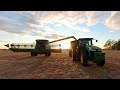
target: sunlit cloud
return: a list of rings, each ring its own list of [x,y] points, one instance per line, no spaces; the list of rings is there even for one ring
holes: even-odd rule
[[[87,27],[83,27],[75,26],[74,27],[70,27],[73,29],[77,31],[90,32],[92,31]]]
[[[65,38],[67,36],[63,35],[55,34],[49,34],[51,35],[46,35],[45,37],[50,39],[61,38]]]
[[[5,40],[4,40],[0,40],[0,42],[9,42]]]
[[[0,14],[0,31],[3,31],[14,34],[23,35],[41,36],[45,38],[59,38],[63,36],[61,35],[65,36],[66,35],[62,33],[62,34],[54,28],[53,27],[67,27],[71,28],[72,30],[89,33],[89,32],[93,32],[92,31],[89,27],[105,21],[106,17],[109,13],[110,12],[98,11],[1,11]],[[120,28],[119,23],[119,12],[112,12],[111,16],[106,20],[106,25],[111,28],[116,30]],[[87,27],[83,26],[80,25],[83,24],[83,23],[87,25]],[[49,27],[48,25],[54,26],[52,27]],[[115,18],[116,17],[118,18]]]
[[[96,23],[104,22],[106,18],[105,18],[109,13],[109,11],[88,11],[87,13],[86,11],[87,21],[87,25],[90,26],[98,24]]]
[[[99,38],[101,39],[100,35],[104,37],[105,37],[105,39],[109,38],[112,36],[114,37],[111,33],[115,32],[114,33],[116,37],[119,36],[117,32],[116,34],[116,29],[119,32],[120,28],[120,12],[118,11],[113,11],[115,12],[109,11],[0,11],[0,30],[1,38],[0,42],[6,43],[8,43],[4,41],[10,40],[12,42],[32,42],[37,39],[41,38],[42,39],[47,39],[51,41],[59,39],[70,36],[74,35],[77,39],[79,38],[83,38],[92,37]],[[70,40],[61,41],[61,43],[70,43],[71,40],[74,40],[72,39],[68,39]],[[11,40],[12,35],[15,39],[13,40]]]
[[[111,16],[106,19],[105,24],[106,26],[113,30],[120,30],[120,12],[118,11],[113,11],[112,13],[111,11]]]

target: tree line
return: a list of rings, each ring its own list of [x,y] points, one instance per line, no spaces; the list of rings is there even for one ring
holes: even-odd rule
[[[120,50],[120,39],[117,41],[109,39],[109,40],[106,41],[104,47],[106,48],[104,49],[115,50]]]

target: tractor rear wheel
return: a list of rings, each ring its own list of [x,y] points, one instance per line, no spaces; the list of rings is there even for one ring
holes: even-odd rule
[[[76,57],[77,61],[79,61],[81,62],[81,55],[78,51],[77,55],[77,59]]]
[[[88,64],[88,57],[86,52],[81,52],[80,59],[80,61],[83,66],[87,66]]]
[[[73,54],[72,52],[73,60],[74,61],[76,61],[77,54],[76,49],[73,49]]]
[[[70,48],[69,53],[69,57],[72,57],[72,50]]]

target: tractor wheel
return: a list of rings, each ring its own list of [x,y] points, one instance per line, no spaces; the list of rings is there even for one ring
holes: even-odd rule
[[[72,57],[72,50],[70,48],[69,53],[69,57]]]
[[[48,52],[48,56],[52,55],[51,54],[51,52]]]
[[[33,52],[31,52],[31,56],[37,56],[37,53]]]
[[[46,58],[48,55],[48,53],[45,53]]]
[[[105,60],[102,61],[96,64],[99,66],[104,66],[105,62]]]
[[[51,52],[46,52],[45,55],[47,57],[51,55]]]
[[[86,52],[81,52],[80,58],[81,57],[80,59],[82,60],[80,61],[83,66],[87,66],[88,64],[88,57]]]
[[[81,53],[78,52],[77,54],[77,58],[76,58],[78,62],[79,60],[81,63]]]
[[[74,61],[76,61],[77,53],[75,49],[73,49],[73,54],[72,52],[73,60]]]

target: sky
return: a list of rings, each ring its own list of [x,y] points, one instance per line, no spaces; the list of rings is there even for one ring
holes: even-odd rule
[[[6,49],[5,44],[18,43],[35,43],[35,40],[38,39],[47,39],[50,41],[51,41],[67,37],[71,36],[75,36],[77,39],[80,38],[93,38],[98,40],[98,42],[93,42],[95,46],[97,46],[101,48],[105,48],[103,46],[108,39],[112,39],[116,40],[120,39],[120,11],[0,11],[0,49]],[[56,43],[60,43],[63,49],[71,47],[70,46],[70,41],[75,40],[73,39],[69,39],[67,40],[66,40],[58,42]]]

